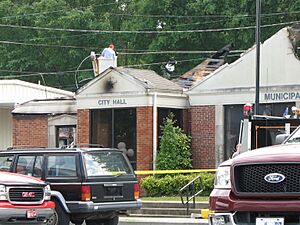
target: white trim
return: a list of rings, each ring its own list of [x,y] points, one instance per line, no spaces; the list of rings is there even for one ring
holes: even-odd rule
[[[152,97],[154,93],[156,93],[157,97],[157,107],[176,108],[187,108],[188,105],[187,96],[186,94],[173,94],[151,92],[147,93],[146,92],[142,93],[121,93],[98,95],[82,96],[78,96],[77,101],[77,109],[88,109],[123,108],[141,107],[148,106],[153,106],[153,102]]]
[[[48,91],[52,93],[63,95],[64,95],[67,97],[74,97],[74,93],[72,92],[67,91],[59,89],[41,85],[32,83],[19,80],[0,80],[0,85],[5,85],[22,86],[26,88],[32,88],[38,90],[44,91]]]
[[[153,139],[152,137],[153,145],[153,170],[157,169],[156,168],[156,164],[157,148],[157,93],[154,93],[153,98]]]
[[[229,104],[237,104],[254,103],[255,91],[255,87],[246,88],[245,86],[240,88],[219,89],[211,90],[206,90],[201,92],[195,93],[190,93],[189,96],[190,96],[189,101],[192,106],[201,105],[216,105],[220,104],[224,105]],[[284,85],[280,86],[260,87],[260,102],[263,103],[295,102],[300,100],[300,85]]]

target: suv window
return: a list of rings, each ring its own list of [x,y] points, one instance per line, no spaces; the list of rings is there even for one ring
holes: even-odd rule
[[[74,155],[48,155],[47,166],[47,172],[48,176],[53,177],[77,177],[76,164],[76,156]]]
[[[1,156],[0,159],[0,171],[10,171],[11,166],[13,161],[14,156],[12,155],[8,156]]]
[[[98,151],[96,152],[88,152],[83,154],[83,156],[85,163],[87,174],[87,176],[101,176],[105,175],[124,174],[132,174],[132,171],[122,154],[121,152],[102,151]]]
[[[31,175],[35,177],[41,178],[42,174],[42,170],[43,156],[19,156],[17,162],[16,168],[16,172],[22,174]]]

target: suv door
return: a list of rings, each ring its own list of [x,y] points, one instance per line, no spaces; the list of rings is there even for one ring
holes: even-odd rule
[[[7,172],[12,170],[13,166],[13,161],[15,156],[12,154],[7,154],[9,155],[3,154],[1,154],[0,159],[0,171],[5,171]]]
[[[18,155],[16,159],[16,165],[13,171],[13,172],[17,173],[22,174],[33,176],[41,179],[42,177],[42,171],[44,159],[44,156],[39,154],[37,155],[28,154],[24,155]]]
[[[53,190],[59,191],[64,197],[66,201],[77,201],[81,199],[81,175],[79,163],[79,158],[77,153],[47,153],[45,159],[45,180],[50,182],[52,191]]]

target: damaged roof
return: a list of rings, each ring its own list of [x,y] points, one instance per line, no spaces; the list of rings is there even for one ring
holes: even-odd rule
[[[173,80],[176,83],[183,88],[188,89],[196,83],[202,80],[202,79],[210,74],[224,64],[224,59],[216,59],[208,58],[200,64],[195,67],[178,78]]]
[[[195,84],[202,80],[207,76],[219,68],[225,63],[225,59],[228,54],[233,46],[233,44],[231,43],[218,50],[215,54],[208,58],[204,61],[178,78],[174,79],[173,81],[183,88],[188,89]]]

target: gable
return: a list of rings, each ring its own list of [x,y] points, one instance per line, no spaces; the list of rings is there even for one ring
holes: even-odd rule
[[[107,94],[121,93],[136,92],[145,92],[145,88],[140,84],[130,77],[124,74],[121,74],[114,70],[109,69],[101,75],[100,75],[93,80],[89,83],[78,90],[77,95],[79,97],[96,95]]]
[[[289,33],[287,28],[283,28],[269,39],[261,45],[261,63],[260,86],[265,87],[284,86],[295,85],[295,81],[300,86],[298,75],[300,72],[300,63],[294,53],[292,43],[289,37]],[[221,90],[241,88],[255,88],[255,81],[256,75],[255,70],[256,48],[252,47],[249,51],[242,55],[240,59],[231,64],[226,64],[195,86],[191,88],[188,92],[194,94],[205,91]]]

